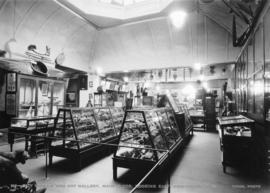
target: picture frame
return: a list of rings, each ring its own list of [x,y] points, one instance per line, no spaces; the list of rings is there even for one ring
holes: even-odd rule
[[[7,85],[6,83],[7,89],[6,87],[7,92],[16,92],[17,88],[17,74],[14,72],[10,72],[6,74],[8,75],[6,77],[7,81]]]
[[[71,104],[76,104],[76,92],[67,92],[66,95],[66,104],[73,105]]]
[[[6,96],[6,114],[14,116],[16,116],[16,93],[7,93]]]

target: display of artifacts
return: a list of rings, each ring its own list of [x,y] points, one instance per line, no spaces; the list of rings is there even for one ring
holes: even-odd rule
[[[87,146],[94,145],[92,144],[100,141],[100,139],[98,129],[96,124],[93,110],[90,108],[70,108],[72,109],[60,110],[60,113],[59,111],[58,123],[60,122],[57,127],[54,134],[54,137],[59,138],[64,138],[65,142],[62,141],[64,140],[57,140],[53,141],[52,146],[62,146],[64,142],[64,144],[67,148],[72,149],[83,148]],[[60,117],[64,117],[64,113],[66,118],[65,125],[62,118],[62,121]],[[79,140],[79,143],[78,141],[74,140]],[[73,126],[74,123],[74,128]]]
[[[142,110],[138,110],[130,111],[126,112],[126,117],[123,121],[123,125],[121,129],[121,134],[120,138],[119,147],[115,154],[116,157],[123,157],[128,159],[139,160],[156,161],[162,158],[163,155],[176,144],[176,140],[180,138],[179,130],[175,121],[172,109],[160,108],[162,109]]]
[[[7,92],[16,92],[17,76],[17,74],[15,73],[7,73]]]
[[[120,128],[121,130],[122,123],[124,116],[124,111],[122,107],[110,107],[111,114],[113,119],[114,124],[117,134],[121,133],[120,132]]]
[[[102,140],[106,140],[112,137],[112,136],[116,136],[117,134],[115,130],[111,115],[109,108],[95,108],[94,111],[97,123],[98,126],[101,139]]]

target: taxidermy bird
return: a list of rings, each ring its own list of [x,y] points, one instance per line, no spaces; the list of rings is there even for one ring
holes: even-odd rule
[[[10,47],[10,43],[15,42],[16,42],[16,39],[12,38],[6,42],[4,46],[4,50],[8,53],[8,57],[11,58],[12,56],[12,51]]]

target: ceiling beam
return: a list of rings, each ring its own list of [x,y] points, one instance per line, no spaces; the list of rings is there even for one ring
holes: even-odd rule
[[[0,13],[1,11],[4,7],[7,2],[7,0],[4,0],[0,6]]]
[[[152,18],[148,18],[140,20],[132,21],[119,24],[113,25],[108,27],[104,27],[99,30],[105,30],[113,28],[120,27],[128,26],[142,23],[153,21],[162,20],[167,18],[167,16],[163,16],[157,17],[153,16]]]
[[[63,0],[54,0],[55,2],[63,8],[67,10],[69,12],[73,14],[87,23],[91,26],[95,28],[96,30],[100,30],[101,28],[97,25],[94,23],[90,21],[82,14],[78,11],[74,9],[73,9],[65,3],[64,2]]]
[[[208,14],[201,9],[198,10],[200,10],[199,13],[200,13],[204,16],[211,20],[218,25],[224,29],[231,35],[232,35],[231,29],[227,26],[223,24],[215,19],[214,18],[214,17]]]

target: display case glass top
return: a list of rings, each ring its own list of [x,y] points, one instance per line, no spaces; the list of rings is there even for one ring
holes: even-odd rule
[[[49,126],[53,126],[55,118],[54,116],[41,116],[43,117],[38,116],[35,116],[31,117],[15,117],[11,119],[11,128],[15,128],[30,129],[36,126],[37,123],[48,123]]]

